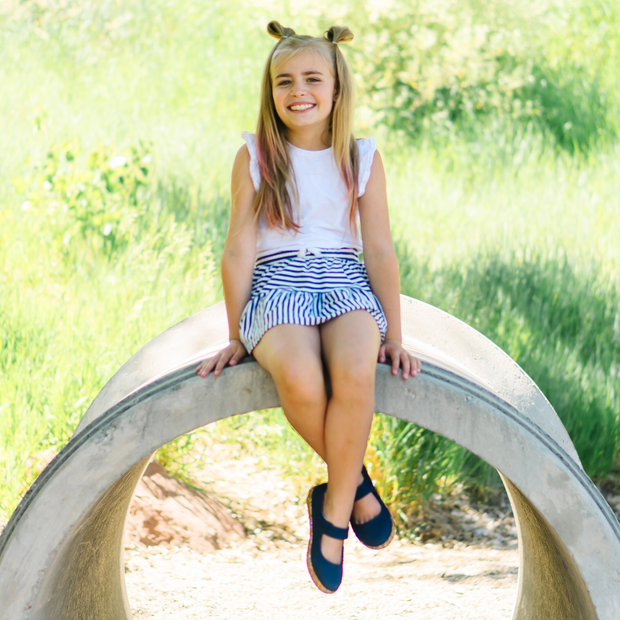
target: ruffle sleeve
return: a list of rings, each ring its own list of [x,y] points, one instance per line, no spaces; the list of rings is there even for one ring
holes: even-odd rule
[[[376,142],[374,137],[369,138],[358,139],[359,166],[358,181],[358,196],[362,196],[365,192],[367,183],[369,179],[372,165],[376,148]]]
[[[250,174],[255,190],[258,191],[261,183],[261,178],[258,160],[255,134],[247,132],[243,132],[242,135],[246,143],[250,157]]]

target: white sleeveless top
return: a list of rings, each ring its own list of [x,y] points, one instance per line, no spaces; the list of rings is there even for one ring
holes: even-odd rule
[[[361,252],[362,246],[358,225],[353,233],[350,228],[346,186],[338,170],[330,148],[318,151],[308,151],[289,144],[289,151],[299,198],[299,214],[294,208],[294,220],[301,226],[298,231],[285,230],[269,228],[262,217],[259,221],[259,227],[257,245],[257,258],[279,251],[297,250],[304,253],[308,250],[351,248]],[[376,148],[375,138],[357,139],[359,154],[359,172],[358,177],[359,197],[365,193]],[[258,192],[261,180],[256,149],[255,135],[244,131],[243,135],[250,155],[250,173],[254,187]],[[289,190],[292,204],[295,205],[293,194]]]

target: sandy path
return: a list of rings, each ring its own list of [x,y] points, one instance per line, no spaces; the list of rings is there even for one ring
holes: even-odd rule
[[[239,546],[209,554],[202,554],[180,547],[169,550],[156,547],[129,552],[126,577],[128,592],[135,618],[164,619],[173,618],[180,620],[202,618],[231,619],[278,619],[303,618],[307,620],[401,618],[444,620],[510,619],[516,593],[518,558],[517,549],[489,549],[460,546],[448,549],[435,544],[418,545],[396,540],[385,550],[374,552],[353,541],[347,543],[345,559],[345,580],[338,592],[332,595],[321,594],[311,583],[305,564],[305,545],[293,544],[260,550],[250,539]]]
[[[386,550],[372,551],[362,546],[351,533],[345,549],[345,575],[342,587],[334,595],[324,595],[312,584],[305,563],[308,527],[304,498],[296,497],[289,481],[282,479],[277,470],[262,466],[246,455],[220,453],[202,476],[216,496],[225,497],[228,504],[254,534],[217,552],[200,553],[186,546],[150,547],[134,543],[126,553],[126,579],[129,598],[136,619],[204,619],[249,620],[301,618],[305,620],[414,618],[418,620],[510,620],[516,593],[518,565],[518,554],[514,530],[506,537],[495,536],[473,546],[456,542],[451,549],[432,543],[423,544],[396,539]]]

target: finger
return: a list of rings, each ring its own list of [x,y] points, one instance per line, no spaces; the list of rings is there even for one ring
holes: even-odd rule
[[[378,360],[380,363],[384,363],[386,360],[386,351],[385,346],[383,343],[380,347],[379,351]]]
[[[411,368],[411,363],[409,357],[406,352],[403,351],[401,363],[402,367],[402,379],[405,380],[409,377]]]
[[[400,363],[400,357],[399,355],[391,354],[391,361],[392,359],[391,368],[392,375],[397,376],[398,374],[398,370]]]
[[[206,377],[211,372],[217,361],[217,356],[204,361],[198,366],[197,370],[197,374],[202,377]]]
[[[244,348],[243,347],[239,347],[230,360],[229,363],[230,366],[236,365],[246,354],[246,352]]]
[[[421,362],[418,358],[414,356],[410,356],[411,366],[412,369],[411,374],[416,377],[419,373],[421,369]]]
[[[204,376],[209,373],[215,364],[215,360],[212,357],[207,360],[203,360],[198,367],[196,371],[199,375]]]
[[[222,353],[216,365],[214,370],[214,374],[216,377],[220,376],[222,371],[229,361],[232,355],[232,354],[227,347]]]

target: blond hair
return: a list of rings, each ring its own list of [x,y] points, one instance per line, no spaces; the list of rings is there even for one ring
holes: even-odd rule
[[[338,43],[353,40],[353,35],[347,27],[333,26],[325,32],[323,38],[296,34],[293,29],[284,27],[276,21],[271,21],[267,27],[268,33],[278,40],[268,57],[262,77],[260,107],[256,133],[257,152],[261,178],[261,184],[256,197],[254,206],[257,217],[264,216],[268,227],[297,230],[299,226],[295,220],[287,183],[293,190],[298,203],[298,197],[286,139],[286,127],[277,114],[272,93],[272,80],[274,63],[286,60],[302,50],[310,49],[321,54],[334,74],[336,98],[333,107],[330,122],[332,152],[338,169],[348,190],[349,220],[351,227],[355,226],[358,196],[358,148],[352,130],[355,91],[352,73],[345,58],[339,48]]]

